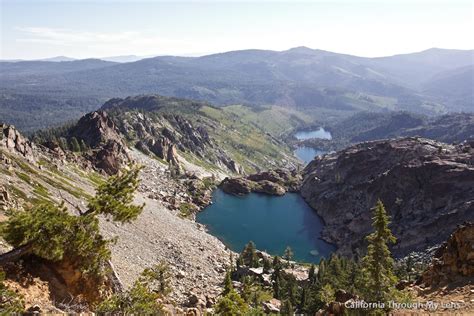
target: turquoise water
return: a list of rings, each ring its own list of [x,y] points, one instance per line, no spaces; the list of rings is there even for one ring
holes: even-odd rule
[[[307,131],[300,131],[295,134],[295,137],[299,140],[303,140],[315,138],[324,139],[332,139],[332,136],[330,132],[322,128],[317,129],[319,130]]]
[[[207,226],[210,233],[220,239],[231,249],[237,252],[241,252],[245,245],[251,240],[256,243],[257,249],[264,250],[273,255],[282,255],[287,246],[291,247],[295,255],[294,260],[318,263],[322,256],[326,257],[335,249],[331,245],[319,239],[320,234],[323,227],[323,222],[313,209],[309,207],[299,194],[293,193],[288,193],[281,197],[252,193],[242,197],[225,194],[222,190],[216,190],[213,195],[213,204],[197,215],[197,221]]]
[[[305,163],[305,165],[312,161],[315,157],[315,156],[319,156],[324,154],[327,152],[325,151],[308,147],[298,147],[294,152],[297,157]]]

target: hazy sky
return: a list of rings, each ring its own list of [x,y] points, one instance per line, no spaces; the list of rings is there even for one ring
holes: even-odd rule
[[[107,0],[83,1],[1,0],[1,59],[33,59],[63,55],[78,58],[124,55],[196,55],[250,48],[282,50],[298,46],[303,46],[363,56],[381,56],[418,51],[433,47],[465,49],[474,49],[474,11],[472,0],[433,0],[358,0],[297,1],[111,1]]]

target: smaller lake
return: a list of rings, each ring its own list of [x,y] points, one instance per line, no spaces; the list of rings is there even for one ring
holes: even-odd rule
[[[240,197],[227,194],[218,188],[213,195],[213,203],[197,215],[197,221],[206,225],[210,233],[220,239],[231,249],[240,253],[249,241],[254,241],[258,249],[263,250],[272,255],[282,256],[286,247],[290,246],[294,253],[294,259],[298,261],[318,263],[322,257],[327,257],[334,250],[333,246],[319,239],[323,226],[323,222],[314,210],[310,208],[298,193],[288,193],[283,196],[275,196],[253,193]]]
[[[295,134],[295,137],[299,140],[304,140],[316,138],[323,139],[328,139],[328,140],[332,139],[332,136],[330,132],[322,128],[317,129],[319,130],[305,131],[300,131]]]
[[[308,147],[298,147],[294,152],[297,157],[304,162],[305,166],[306,165],[313,160],[316,156],[320,156],[325,154],[327,152],[325,151]]]

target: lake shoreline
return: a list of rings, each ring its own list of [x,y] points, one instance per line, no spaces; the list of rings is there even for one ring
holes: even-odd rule
[[[309,206],[299,193],[287,193],[282,196],[272,196],[262,193],[250,193],[244,196],[233,196],[218,189],[213,192],[213,203],[201,211],[196,217],[196,222],[204,226],[207,232],[217,238],[232,251],[240,252],[250,240],[254,241],[259,249],[273,255],[282,255],[286,246],[291,246],[295,254],[295,260],[304,263],[318,263],[322,257],[326,258],[336,250],[335,246],[325,241],[322,237],[321,233],[324,227],[324,222],[314,209]]]

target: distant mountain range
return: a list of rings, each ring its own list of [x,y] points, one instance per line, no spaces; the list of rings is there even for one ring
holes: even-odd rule
[[[40,61],[0,62],[0,118],[27,130],[58,123],[99,107],[102,102],[110,98],[152,93],[204,101],[220,106],[234,104],[244,104],[252,106],[273,104],[296,109],[315,117],[346,117],[359,111],[373,111],[404,110],[428,115],[453,111],[473,111],[474,87],[474,50],[463,50],[431,49],[416,53],[377,58],[366,58],[301,47],[284,51],[252,50],[235,51],[199,57],[186,57],[164,56],[123,63],[94,59],[77,60],[60,62]],[[30,114],[41,119],[41,126],[27,118]],[[134,56],[122,56],[123,60],[128,59],[133,60]]]
[[[146,56],[126,55],[119,56],[113,56],[107,57],[93,58],[91,59],[99,59],[105,61],[109,61],[121,63],[128,62],[133,62],[147,58],[155,57],[153,56]],[[10,59],[0,60],[0,62],[15,62],[36,61],[40,61],[59,62],[72,61],[83,60],[85,59],[74,58],[69,57],[65,56],[57,56],[53,57],[33,60],[17,59]],[[85,58],[90,60],[91,58]]]

